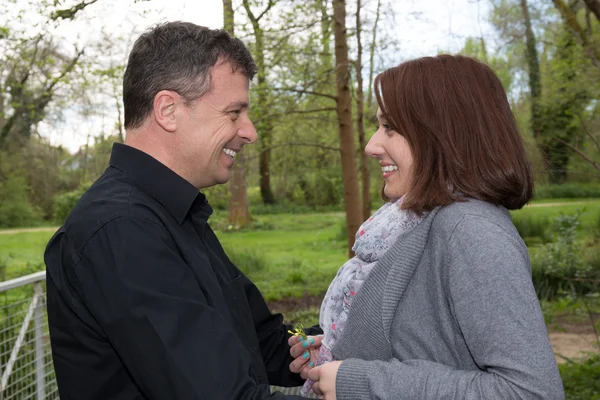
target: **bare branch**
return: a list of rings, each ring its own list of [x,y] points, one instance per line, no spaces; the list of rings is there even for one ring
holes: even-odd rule
[[[600,1],[598,0],[584,0],[585,3],[589,11],[593,12],[597,19],[600,21]]]
[[[337,97],[333,95],[322,93],[307,90],[292,88],[274,88],[270,90],[281,91],[285,91],[311,95],[328,98],[337,101]]]
[[[585,134],[593,141],[597,148],[599,152],[600,150],[600,143],[596,137],[589,130],[587,125],[579,113],[577,116],[580,122],[580,124]]]
[[[580,150],[570,144],[564,140],[559,138],[557,138],[557,140],[565,145],[575,152],[587,162],[594,168],[599,171],[600,171],[600,165],[598,164],[586,154]]]
[[[258,21],[260,21],[265,14],[274,6],[275,2],[275,0],[269,0],[268,3],[267,7],[265,9],[256,19]]]
[[[97,2],[99,0],[91,0],[87,3],[85,0],[80,3],[72,7],[64,9],[58,10],[52,13],[50,17],[52,20],[65,19],[73,20],[78,12],[82,10],[86,7]]]
[[[302,110],[295,110],[287,111],[286,114],[305,114],[323,112],[331,111],[335,111],[338,110],[334,107],[327,107],[323,108],[316,109]]]
[[[310,147],[319,148],[325,150],[340,152],[340,148],[331,146],[322,145],[314,143],[289,142],[288,142],[280,144],[271,146],[267,148],[262,149],[258,154],[251,157],[244,158],[246,160],[250,160],[258,158],[260,154],[271,151],[276,148],[289,146]]]

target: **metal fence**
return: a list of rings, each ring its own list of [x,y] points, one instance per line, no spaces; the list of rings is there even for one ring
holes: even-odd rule
[[[58,399],[58,390],[53,369],[50,347],[46,309],[45,280],[46,272],[39,272],[31,275],[0,283],[0,400],[45,399]]]
[[[46,272],[42,271],[31,275],[0,283],[0,400],[23,400],[27,399],[44,400],[59,399],[58,389],[53,368],[47,320],[45,282]],[[273,390],[277,390],[287,394],[299,394],[300,388],[286,388],[272,387]]]

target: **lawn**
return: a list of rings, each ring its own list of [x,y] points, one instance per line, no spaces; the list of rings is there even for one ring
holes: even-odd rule
[[[237,231],[227,224],[225,212],[216,212],[211,218],[211,223],[231,259],[245,271],[269,300],[274,300],[286,297],[299,297],[305,294],[320,294],[326,291],[329,283],[339,268],[347,259],[345,246],[343,213],[257,215],[250,229]],[[10,279],[43,269],[43,252],[46,244],[52,235],[52,231],[0,234],[0,267],[5,266],[5,279]],[[581,235],[585,235],[598,224],[600,217],[600,200],[586,200],[561,201],[558,205],[546,205],[548,201],[540,202],[513,213],[514,217],[520,219],[526,218],[549,219],[562,213],[570,214],[583,209]]]

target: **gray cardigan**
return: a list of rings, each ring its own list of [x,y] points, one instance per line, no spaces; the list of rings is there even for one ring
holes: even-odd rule
[[[332,350],[337,359],[343,360],[336,379],[336,395],[339,400],[356,399],[564,399],[564,391],[539,304],[532,283],[528,251],[515,228],[507,209],[471,199],[431,211],[416,228],[400,237],[374,268],[353,301],[345,330]]]

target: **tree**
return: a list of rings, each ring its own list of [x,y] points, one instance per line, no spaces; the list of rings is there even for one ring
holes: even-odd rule
[[[231,194],[228,207],[228,221],[231,225],[242,227],[249,224],[252,220],[248,206],[247,195],[244,171],[244,154],[237,154],[237,159],[231,172],[230,189]],[[234,12],[232,4],[232,0],[223,0],[224,29],[234,36]]]
[[[362,184],[362,216],[363,220],[367,220],[371,214],[370,178],[368,164],[368,158],[364,150],[366,146],[366,142],[364,120],[364,100],[362,70],[362,54],[363,50],[361,38],[361,32],[362,28],[361,19],[361,0],[357,0],[356,21],[356,32],[357,54],[357,59],[355,64],[356,68],[357,90],[356,94],[357,112],[357,126],[359,143],[360,165]]]
[[[537,50],[537,42],[532,27],[528,4],[526,0],[520,0],[525,28],[526,54],[526,58],[529,69],[529,82],[531,106],[531,129],[535,138],[539,138],[542,125],[540,110],[541,92],[541,82],[539,60]]]
[[[584,2],[589,10],[596,16],[596,19],[600,21],[600,1],[598,0],[584,0]]]
[[[561,16],[578,41],[582,46],[584,48],[585,54],[596,67],[600,69],[600,49],[596,41],[592,40],[581,25],[578,20],[576,11],[570,8],[568,4],[563,0],[553,0],[556,9],[560,12]],[[598,1],[590,1],[586,1],[586,4],[589,8],[597,16],[596,12],[598,8]]]
[[[259,134],[259,142],[260,154],[259,158],[260,188],[261,196],[264,204],[275,204],[275,199],[271,187],[271,177],[270,166],[273,129],[273,120],[269,114],[270,105],[269,86],[267,80],[267,67],[265,61],[265,51],[264,34],[261,24],[261,19],[271,10],[275,3],[275,0],[269,0],[264,10],[257,15],[255,15],[251,8],[248,0],[243,0],[242,4],[245,10],[253,28],[254,38],[253,54],[255,58],[257,66],[257,78],[258,100],[253,110],[258,116],[257,121],[255,118],[255,125]]]
[[[355,154],[352,113],[352,105],[350,91],[350,73],[348,55],[348,46],[346,26],[346,7],[345,0],[333,0],[334,35],[335,41],[336,83],[337,92],[336,101],[339,130],[343,185],[344,189],[344,200],[346,215],[346,223],[348,235],[348,255],[353,256],[352,248],[354,243],[354,234],[362,223],[362,219]]]
[[[69,89],[69,79],[81,62],[83,49],[74,48],[70,53],[62,43],[57,43],[50,32],[53,25],[60,19],[73,20],[78,12],[95,3],[98,0],[83,1],[71,7],[61,8],[63,2],[57,0],[48,10],[48,14],[42,15],[43,21],[27,31],[8,21],[0,29],[0,148],[6,148],[10,144],[22,148],[31,136],[35,126],[44,119],[50,103],[57,99],[57,94]]]

